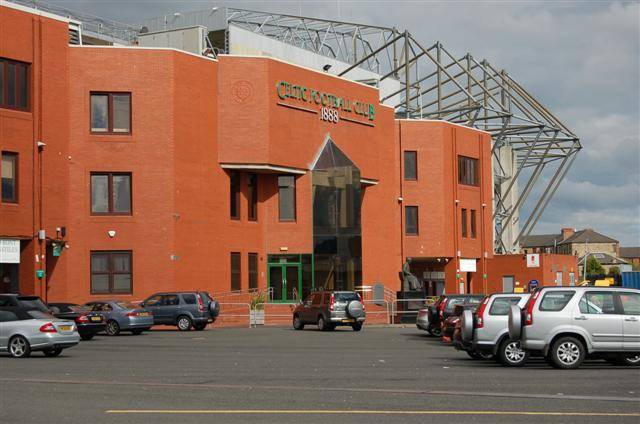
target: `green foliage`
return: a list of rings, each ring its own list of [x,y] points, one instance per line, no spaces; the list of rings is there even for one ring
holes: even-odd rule
[[[589,256],[588,260],[587,261],[587,270],[586,274],[589,275],[598,275],[605,274],[605,270],[604,269],[597,259],[593,256]]]
[[[620,268],[617,266],[612,266],[609,270],[608,276],[615,276],[620,275]]]
[[[264,304],[266,301],[267,297],[266,292],[261,292],[259,293],[254,293],[251,298],[250,305],[251,310],[260,310],[264,309]]]

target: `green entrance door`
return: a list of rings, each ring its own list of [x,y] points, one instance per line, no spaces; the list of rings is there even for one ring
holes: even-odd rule
[[[301,268],[301,264],[268,264],[268,284],[272,291],[272,301],[288,301],[293,302],[299,300],[302,289]]]

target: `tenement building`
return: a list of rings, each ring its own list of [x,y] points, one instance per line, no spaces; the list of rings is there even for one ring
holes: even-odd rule
[[[378,88],[266,56],[218,55],[215,59],[170,48],[106,45],[98,46],[70,44],[72,20],[3,1],[0,5],[0,139],[2,184],[0,206],[0,292],[34,293],[48,300],[83,301],[108,297],[137,300],[157,291],[201,289],[214,293],[269,287],[272,301],[295,301],[314,288],[349,289],[380,283],[392,291],[401,290],[401,267],[411,257],[411,272],[426,284],[428,294],[497,291],[486,279],[487,261],[493,257],[491,134],[445,121],[396,118],[393,108],[380,103]]]

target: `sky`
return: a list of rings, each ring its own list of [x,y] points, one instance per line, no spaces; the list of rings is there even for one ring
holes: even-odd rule
[[[459,57],[470,51],[475,58],[485,58],[494,65],[504,69],[580,138],[583,148],[533,233],[559,233],[561,227],[590,228],[619,240],[622,246],[640,246],[640,2],[610,1],[290,1],[48,0],[52,4],[128,23],[136,23],[148,18],[176,12],[226,6],[301,15],[407,29],[421,44],[430,46],[438,40]]]

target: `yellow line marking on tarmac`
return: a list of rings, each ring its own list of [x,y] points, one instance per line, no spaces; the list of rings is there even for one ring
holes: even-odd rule
[[[228,410],[108,410],[104,412],[108,414],[206,414],[229,415],[254,415],[258,414],[269,415],[290,415],[294,414],[333,415],[341,414],[358,415],[495,415],[528,416],[555,416],[610,417],[640,417],[640,412],[626,413],[584,412],[556,412],[534,411],[470,411],[448,410],[415,410],[411,411],[393,410],[258,410],[250,409],[246,410],[238,409],[230,409]]]

